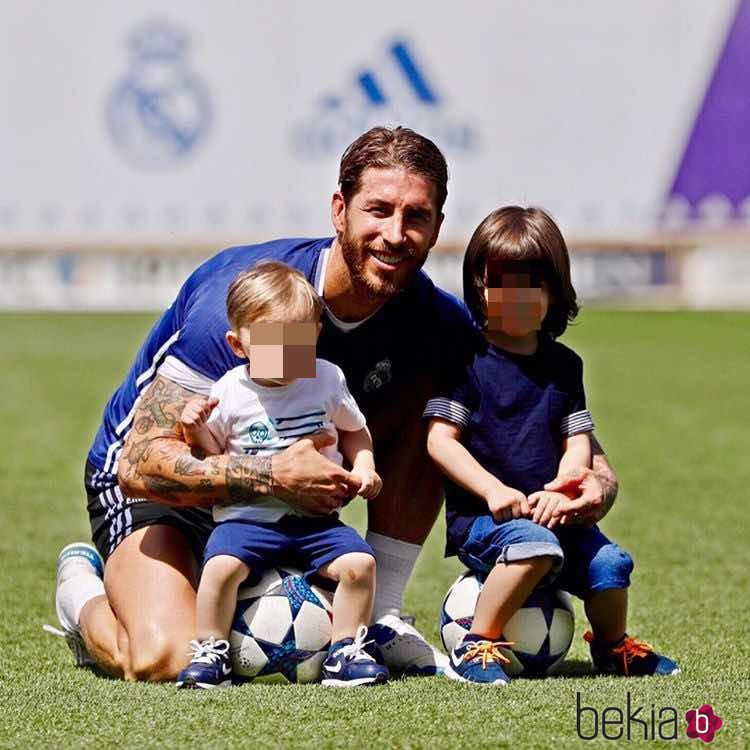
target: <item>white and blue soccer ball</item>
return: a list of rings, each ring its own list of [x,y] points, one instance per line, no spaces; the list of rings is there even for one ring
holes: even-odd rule
[[[574,613],[570,595],[566,592],[547,587],[536,590],[507,623],[499,640],[514,643],[512,648],[500,647],[501,652],[510,660],[503,668],[511,676],[542,676],[552,674],[562,663],[571,645],[574,633]],[[457,579],[446,594],[441,611],[440,632],[443,645],[448,652],[457,646],[472,624],[476,605],[483,583],[474,573],[467,571]]]
[[[332,629],[332,610],[328,595],[321,590],[307,583],[299,571],[291,569],[269,569],[257,582],[240,588],[235,614],[229,639],[234,675],[240,681],[249,681],[279,683],[306,683],[318,681],[330,644]]]

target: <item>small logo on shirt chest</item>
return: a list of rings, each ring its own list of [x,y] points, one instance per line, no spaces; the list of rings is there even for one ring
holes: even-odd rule
[[[268,439],[270,434],[268,425],[262,422],[255,422],[248,427],[248,435],[251,441],[256,444],[262,443]]]
[[[363,388],[366,393],[370,393],[375,391],[392,381],[392,364],[391,359],[387,358],[377,363],[374,369],[367,374],[364,379]]]

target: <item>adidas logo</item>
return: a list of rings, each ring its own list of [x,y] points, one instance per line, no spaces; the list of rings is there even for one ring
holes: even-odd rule
[[[418,57],[412,44],[403,39],[393,39],[378,57],[375,65],[354,70],[352,77],[341,93],[327,93],[321,96],[311,116],[293,126],[291,136],[293,150],[300,158],[314,159],[340,155],[344,148],[365,131],[376,125],[405,125],[434,139],[441,148],[454,154],[467,154],[477,151],[479,146],[479,134],[471,121],[455,117],[422,61]]]

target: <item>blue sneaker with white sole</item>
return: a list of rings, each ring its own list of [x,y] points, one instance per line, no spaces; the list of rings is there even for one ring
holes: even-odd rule
[[[346,638],[332,644],[327,658],[322,667],[321,684],[330,687],[355,687],[387,683],[390,675],[388,668],[384,665],[378,663],[366,649],[372,643],[365,641],[369,630],[363,625],[358,628],[355,638]]]
[[[221,639],[216,640],[212,637],[202,641],[193,640],[190,644],[192,656],[190,664],[181,671],[176,682],[178,688],[185,689],[209,689],[229,687],[232,683],[232,669],[229,651],[230,647],[229,641]]]
[[[499,647],[512,645],[504,642],[496,642],[478,637],[465,636],[463,641],[451,652],[450,662],[444,673],[447,678],[457,681],[481,685],[506,687],[512,681],[503,668],[503,664],[509,663],[509,659],[502,654]]]

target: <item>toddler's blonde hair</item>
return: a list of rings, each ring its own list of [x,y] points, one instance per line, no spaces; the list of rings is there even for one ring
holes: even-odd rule
[[[269,260],[260,262],[239,274],[230,285],[227,297],[227,314],[232,329],[238,331],[240,327],[256,322],[320,322],[323,304],[319,295],[301,272],[282,262]]]

